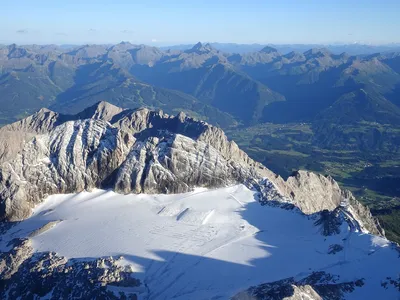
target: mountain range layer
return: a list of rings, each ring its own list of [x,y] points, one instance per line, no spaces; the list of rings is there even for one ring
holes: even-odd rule
[[[389,123],[398,122],[398,88],[400,81],[398,62],[398,52],[365,56],[351,56],[345,53],[337,55],[324,48],[290,53],[283,55],[269,45],[259,51],[241,54],[229,54],[215,49],[209,44],[198,44],[185,51],[163,51],[154,47],[123,43],[115,45],[88,45],[71,50],[50,46],[21,46],[13,45],[2,47],[0,55],[2,96],[0,100],[5,104],[2,119],[7,122],[45,106],[64,113],[76,113],[101,100],[106,100],[122,107],[133,108],[144,106],[160,108],[168,112],[189,111],[223,127],[234,125],[236,121],[245,124],[251,124],[268,121],[280,122],[313,121],[316,116],[332,106],[342,96],[363,90],[369,95],[370,101],[380,101],[379,110],[382,115],[391,111],[393,117],[383,120]],[[335,109],[336,114],[341,113]]]
[[[346,44],[333,44],[329,45],[319,44],[267,44],[269,45],[261,44],[248,44],[226,43],[216,43],[209,43],[217,49],[229,53],[241,53],[256,52],[267,46],[273,47],[283,54],[289,53],[293,51],[302,52],[306,51],[312,48],[326,48],[335,54],[340,54],[344,52],[354,55],[367,55],[382,52],[395,52],[400,50],[400,44],[374,45],[369,45],[360,43]],[[186,50],[192,48],[193,44],[180,44],[182,45],[165,46],[160,48],[164,50]]]

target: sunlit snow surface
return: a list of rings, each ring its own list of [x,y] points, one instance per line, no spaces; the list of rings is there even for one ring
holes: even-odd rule
[[[396,280],[400,267],[399,253],[384,239],[361,233],[349,233],[347,225],[342,226],[341,234],[327,237],[322,235],[312,219],[297,212],[268,206],[262,206],[254,200],[254,193],[242,185],[215,190],[198,189],[190,193],[174,195],[120,195],[113,192],[100,190],[76,194],[51,196],[35,209],[32,217],[13,228],[13,237],[40,227],[50,221],[61,220],[55,227],[33,238],[33,244],[36,251],[54,251],[69,258],[94,258],[106,256],[124,256],[120,263],[133,265],[137,277],[147,285],[149,294],[143,294],[142,299],[226,299],[238,292],[251,286],[294,276],[300,279],[315,271],[321,270],[341,276],[339,282],[349,281],[364,278],[366,285],[345,296],[349,299],[398,299],[398,292],[391,286],[386,290],[379,284],[389,276]],[[344,245],[344,250],[335,254],[327,254],[331,244]]]

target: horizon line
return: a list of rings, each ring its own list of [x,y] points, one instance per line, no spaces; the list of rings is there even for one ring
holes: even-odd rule
[[[0,45],[5,46],[9,46],[13,45],[24,46],[36,45],[39,46],[48,46],[52,45],[59,46],[76,46],[99,45],[115,45],[124,43],[128,43],[134,45],[146,45],[160,47],[168,47],[179,46],[196,45],[197,43],[206,44],[218,44],[251,46],[252,45],[259,45],[266,46],[270,45],[277,46],[294,46],[311,45],[334,46],[346,46],[350,45],[371,46],[400,46],[400,42],[380,43],[348,42],[342,42],[320,43],[306,43],[308,42],[300,43],[262,43],[258,42],[250,43],[223,42],[203,42],[199,41],[195,42],[168,43],[158,42],[151,42],[145,43],[139,42],[123,41],[118,42],[98,42],[92,43],[88,42],[84,43],[29,43],[4,42],[0,42]]]

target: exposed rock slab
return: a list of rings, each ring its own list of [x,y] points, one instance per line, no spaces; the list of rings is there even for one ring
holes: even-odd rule
[[[362,279],[358,279],[348,282],[342,282],[338,276],[333,276],[325,272],[315,272],[300,280],[295,280],[294,278],[290,278],[270,283],[267,283],[251,288],[236,295],[231,299],[236,300],[279,300],[283,299],[292,300],[304,300],[302,299],[319,300],[325,299],[334,300],[339,300],[344,299],[347,293],[352,293],[357,288],[363,287],[364,283]]]

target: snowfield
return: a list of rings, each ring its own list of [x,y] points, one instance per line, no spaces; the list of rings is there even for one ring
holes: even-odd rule
[[[399,254],[386,239],[359,232],[350,232],[345,222],[342,226],[340,235],[323,236],[318,226],[314,225],[315,218],[305,216],[294,210],[287,210],[270,206],[261,206],[255,199],[255,192],[248,190],[243,184],[215,190],[199,189],[189,193],[172,195],[122,195],[109,191],[99,190],[74,194],[49,196],[43,203],[36,207],[32,216],[11,229],[1,245],[3,251],[6,247],[6,242],[12,238],[22,237],[52,221],[62,221],[51,225],[46,231],[31,236],[36,251],[53,251],[69,258],[89,259],[107,256],[122,257],[119,263],[132,266],[135,271],[135,277],[141,279],[146,288],[140,289],[142,299],[226,299],[251,286],[295,276],[300,279],[315,271],[324,271],[340,276],[340,283],[364,278],[365,285],[346,295],[346,299],[399,299],[399,292],[392,286],[382,287],[381,283],[388,277],[398,278],[400,267]],[[334,254],[329,254],[330,245],[340,244],[344,249]]]

